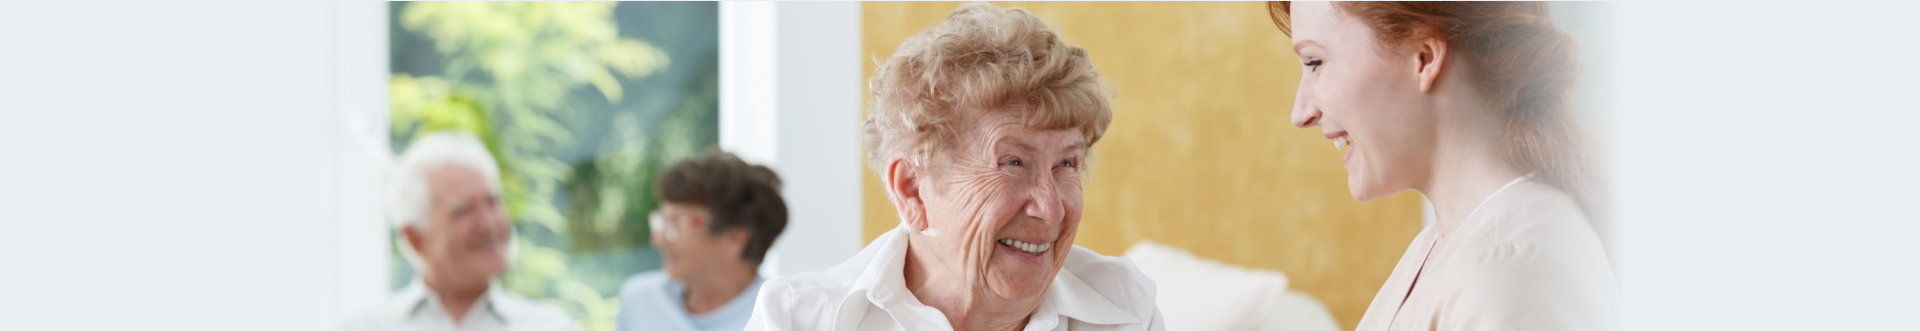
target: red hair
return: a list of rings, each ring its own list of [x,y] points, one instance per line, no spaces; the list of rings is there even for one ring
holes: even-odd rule
[[[1509,164],[1523,171],[1538,171],[1538,177],[1572,195],[1590,218],[1599,218],[1599,211],[1604,209],[1598,198],[1597,180],[1590,171],[1585,139],[1567,101],[1580,69],[1577,45],[1571,37],[1555,27],[1548,16],[1548,4],[1543,2],[1337,2],[1334,6],[1361,21],[1372,30],[1383,47],[1400,47],[1423,38],[1437,38],[1445,41],[1449,50],[1468,64],[1470,78],[1502,111],[1498,113],[1506,122],[1503,155]],[[1282,32],[1291,37],[1288,2],[1274,1],[1267,4],[1268,13]]]

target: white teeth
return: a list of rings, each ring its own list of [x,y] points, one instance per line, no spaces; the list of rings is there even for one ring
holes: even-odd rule
[[[1347,136],[1341,136],[1333,139],[1333,143],[1336,149],[1344,150],[1349,147],[1353,146],[1353,139]]]
[[[1036,244],[1010,239],[1000,239],[999,243],[1007,245],[1028,253],[1039,253],[1047,251],[1051,248],[1051,242]]]

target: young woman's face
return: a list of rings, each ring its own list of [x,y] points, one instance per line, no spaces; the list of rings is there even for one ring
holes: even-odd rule
[[[1293,48],[1304,65],[1291,121],[1300,128],[1319,126],[1337,148],[1344,148],[1343,165],[1347,171],[1350,193],[1358,200],[1369,201],[1412,188],[1425,177],[1431,167],[1434,147],[1433,111],[1428,107],[1430,96],[1421,90],[1419,71],[1420,55],[1409,48],[1387,48],[1378,42],[1372,30],[1356,18],[1326,2],[1294,2],[1290,8]]]

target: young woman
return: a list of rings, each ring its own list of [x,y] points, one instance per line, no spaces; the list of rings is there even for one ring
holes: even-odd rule
[[[1358,330],[1577,330],[1613,329],[1617,290],[1601,241],[1589,221],[1599,209],[1591,196],[1572,115],[1564,104],[1578,66],[1572,39],[1551,25],[1544,2],[1417,2],[1268,3],[1269,13],[1287,34],[1304,67],[1291,117],[1296,127],[1318,127],[1343,151],[1351,195],[1364,202],[1407,190],[1416,190],[1432,201],[1436,221],[1416,236],[1358,324]]]

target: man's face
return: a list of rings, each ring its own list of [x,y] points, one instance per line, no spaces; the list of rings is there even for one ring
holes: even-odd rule
[[[506,257],[508,244],[511,239],[511,230],[500,202],[500,197],[479,171],[459,166],[441,166],[430,171],[427,178],[430,201],[427,226],[413,231],[416,235],[409,236],[427,272],[446,279],[458,279],[464,282],[487,281],[503,272],[507,265]]]

